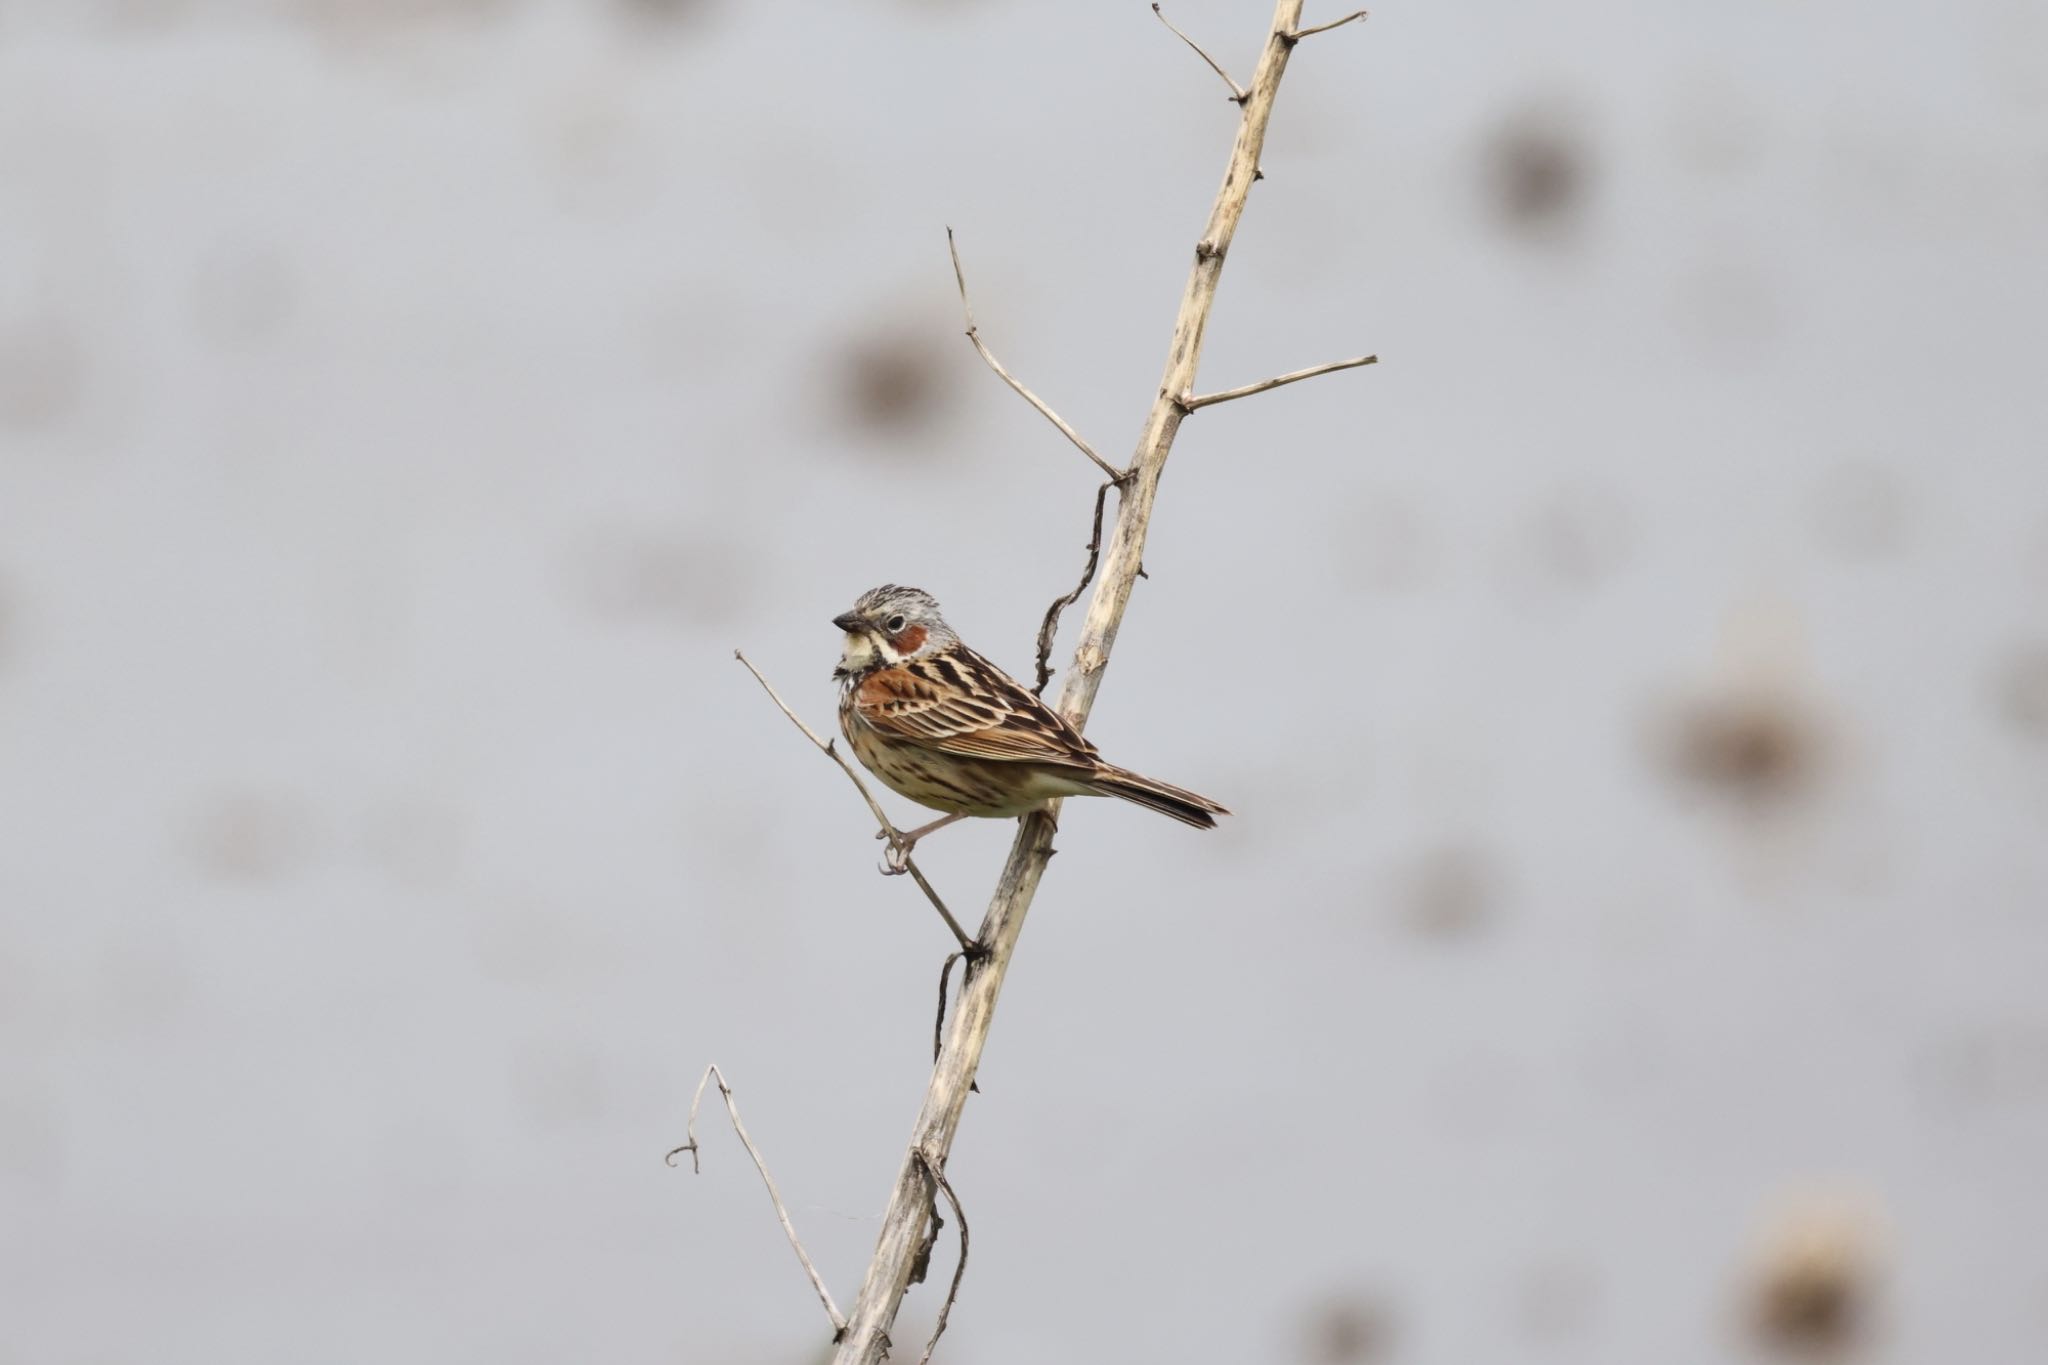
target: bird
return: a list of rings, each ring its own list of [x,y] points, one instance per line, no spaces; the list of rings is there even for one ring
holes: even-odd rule
[[[1049,799],[1083,795],[1120,797],[1204,830],[1230,811],[1210,798],[1106,762],[1074,726],[997,666],[967,646],[946,622],[933,595],[917,588],[886,584],[863,593],[851,608],[832,619],[844,635],[843,652],[832,674],[839,683],[839,727],[862,765],[898,794],[945,816],[892,838],[887,870],[903,871],[911,849],[922,838],[965,817],[1001,818],[1024,815]]]

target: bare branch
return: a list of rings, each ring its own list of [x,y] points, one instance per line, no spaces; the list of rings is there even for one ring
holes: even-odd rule
[[[943,1192],[954,1213],[959,1228],[960,1254],[945,1298],[936,1319],[934,1330],[917,1365],[928,1365],[937,1344],[946,1329],[950,1311],[956,1301],[967,1264],[969,1249],[969,1228],[957,1196],[940,1166],[924,1149],[920,1148],[917,1155],[933,1188],[931,1213],[935,1227],[938,1223],[936,1204],[937,1193]]]
[[[1295,45],[1304,0],[1276,0],[1260,59],[1249,87],[1228,162],[1189,270],[1162,372],[1127,474],[1116,476],[1121,496],[1113,530],[1105,526],[1096,581],[1065,678],[1057,709],[1077,730],[1085,728],[1141,565],[1158,487],[1187,408],[1219,279],[1251,191],[1278,89]],[[1010,963],[1051,854],[1059,801],[1024,816],[978,934],[987,954],[966,973],[942,1030],[942,1044],[883,1216],[873,1256],[833,1360],[835,1365],[881,1365],[888,1352],[888,1336],[919,1260],[936,1207],[931,1189],[957,1135]]]
[[[835,744],[824,740],[800,719],[741,651],[735,650],[734,655],[748,670],[790,721],[849,777],[882,827],[882,835],[896,848],[901,848],[901,832],[896,829],[859,775],[837,750]],[[909,856],[905,854],[901,863],[943,919],[960,944],[963,951],[972,957],[979,954],[981,946],[971,939]]]
[[[965,334],[982,358],[1003,381],[1053,424],[1083,453],[1111,479],[1120,482],[1128,475],[1104,460],[1076,430],[1044,402],[1007,371],[981,339],[972,313],[964,280],[964,273],[950,226],[947,231],[949,249],[967,325]]]
[[[1087,546],[1088,556],[1083,572],[1074,590],[1056,599],[1048,608],[1037,636],[1036,677],[1033,693],[1041,696],[1052,675],[1049,658],[1058,621],[1065,609],[1076,601],[1093,578],[1099,560],[1106,495],[1116,483],[1112,481],[1100,486],[1095,499],[1092,520],[1091,538]]]
[[[1249,396],[1325,374],[1377,363],[1377,355],[1367,355],[1311,367],[1241,387],[1198,396],[1187,396],[1180,400],[1180,406],[1188,413],[1207,406]]]
[[[1159,3],[1150,5],[1156,17],[1204,61],[1217,75],[1223,79],[1232,91],[1231,99],[1242,106],[1250,93],[1237,84],[1227,71],[1185,33],[1167,20]]]
[[[1288,42],[1296,42],[1305,37],[1325,32],[1353,22],[1363,20],[1369,17],[1369,11],[1359,10],[1329,23],[1292,31],[1286,35]]]
[[[735,1132],[752,1159],[770,1195],[778,1219],[793,1249],[825,1308],[837,1334],[844,1334],[848,1322],[832,1299],[820,1275],[800,1243],[782,1198],[759,1151],[742,1123],[733,1093],[717,1064],[708,1067],[693,1096],[686,1129],[686,1144],[666,1154],[666,1162],[673,1166],[675,1157],[686,1150],[692,1155],[693,1173],[700,1173],[699,1150],[695,1129],[700,1106],[707,1084],[715,1078]],[[964,1263],[966,1228],[962,1221],[962,1255]]]

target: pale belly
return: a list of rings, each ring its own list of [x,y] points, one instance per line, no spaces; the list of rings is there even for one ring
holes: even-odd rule
[[[898,795],[940,812],[993,818],[1023,815],[1051,798],[1094,793],[1071,778],[1030,764],[947,755],[924,747],[884,739],[857,717],[842,711],[841,728],[860,763]]]

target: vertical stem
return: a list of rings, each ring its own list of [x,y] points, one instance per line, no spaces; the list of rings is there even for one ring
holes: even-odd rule
[[[1277,88],[1294,44],[1304,0],[1280,0],[1248,95],[1224,179],[1200,241],[1176,320],[1165,371],[1142,432],[1097,582],[1058,707],[1078,727],[1086,724],[1138,571],[1160,477],[1192,389],[1207,321],[1224,263],[1255,176]],[[980,939],[990,954],[970,966],[884,1216],[877,1247],[834,1357],[834,1365],[880,1365],[888,1353],[890,1330],[907,1287],[930,1211],[930,1187],[923,1162],[945,1165],[1015,946],[1051,851],[1054,816],[1036,812],[1024,818],[981,928]]]

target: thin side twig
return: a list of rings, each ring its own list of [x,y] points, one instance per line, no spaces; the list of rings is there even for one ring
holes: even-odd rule
[[[1367,355],[1311,367],[1240,387],[1203,395],[1189,395],[1180,400],[1180,406],[1188,413],[1204,407],[1253,395],[1322,375],[1344,370],[1377,363],[1377,355]]]
[[[938,1001],[934,1024],[933,1045],[933,1061],[937,1061],[942,1048],[944,1024],[949,1000],[950,977],[955,963],[966,956],[963,950],[948,955],[943,964],[938,990]]]
[[[1249,92],[1237,84],[1224,68],[1191,38],[1165,17],[1160,3],[1153,3],[1150,8],[1163,24],[1201,58],[1229,87],[1232,93],[1230,98],[1241,106],[1249,96]]]
[[[787,718],[848,776],[881,826],[885,837],[894,845],[900,845],[900,835],[858,774],[836,749],[836,744],[823,740],[795,713],[741,651],[734,650],[735,657],[744,665]],[[906,855],[902,864],[940,915],[965,952],[971,956],[979,954],[979,946],[967,934],[914,862]]]
[[[693,1096],[686,1129],[686,1143],[668,1153],[665,1159],[671,1167],[679,1153],[687,1151],[692,1155],[693,1173],[701,1173],[698,1142],[695,1130],[700,1106],[707,1084],[715,1078],[734,1130],[753,1161],[769,1193],[780,1224],[830,1318],[836,1334],[844,1334],[848,1322],[835,1304],[819,1273],[802,1246],[778,1189],[761,1154],[741,1121],[732,1090],[717,1065],[713,1064],[708,1067]],[[963,1221],[963,1261],[965,1232]]]
[[[964,273],[952,230],[949,226],[947,240],[967,326],[965,334],[988,366],[1011,388],[1054,425],[1072,443],[1112,480],[1122,482],[1128,475],[1109,463],[1067,422],[1008,371],[994,355],[981,338],[972,312],[964,279]]]
[[[956,1193],[941,1168],[924,1149],[920,1148],[917,1156],[934,1188],[931,1212],[935,1225],[938,1221],[936,1204],[937,1194],[943,1192],[954,1213],[959,1229],[959,1257],[944,1300],[939,1311],[933,1331],[917,1365],[928,1365],[938,1342],[946,1329],[951,1309],[956,1302],[967,1265],[969,1250],[969,1227]]]
[[[1099,486],[1094,502],[1090,540],[1087,546],[1088,555],[1082,575],[1072,591],[1054,600],[1047,610],[1037,636],[1034,695],[1042,696],[1053,672],[1049,659],[1059,619],[1066,608],[1075,603],[1093,579],[1099,560],[1106,497],[1111,488],[1118,486],[1114,480]]]
[[[1294,30],[1287,35],[1289,42],[1296,42],[1303,38],[1328,31],[1353,22],[1363,20],[1369,17],[1369,10],[1359,10],[1331,22],[1307,28]]]

